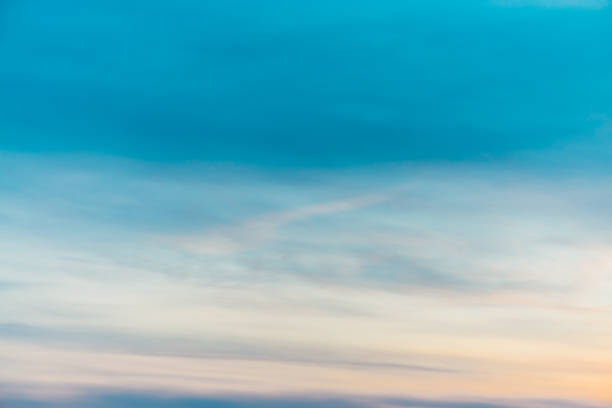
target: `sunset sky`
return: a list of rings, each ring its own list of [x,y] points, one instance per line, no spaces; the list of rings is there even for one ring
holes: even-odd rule
[[[612,403],[612,8],[603,0],[0,0],[0,408],[608,408]]]

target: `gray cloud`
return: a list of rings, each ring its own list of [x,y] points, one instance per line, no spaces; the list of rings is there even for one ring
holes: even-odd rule
[[[44,401],[17,399],[10,399],[0,400],[4,408],[74,408],[86,406],[93,408],[381,408],[497,408],[556,408],[561,407],[584,408],[598,408],[586,403],[559,400],[553,401],[547,400],[515,401],[499,402],[483,400],[469,400],[401,398],[334,396],[295,396],[269,397],[241,395],[239,396],[225,395],[201,397],[182,397],[147,394],[119,394],[115,393],[101,394],[91,393],[84,397],[58,402],[51,400]]]
[[[369,351],[344,349],[340,350],[303,345],[296,341],[291,344],[266,342],[258,342],[254,340],[230,338],[222,338],[212,335],[208,338],[195,339],[145,334],[138,335],[100,329],[96,330],[62,329],[20,324],[0,324],[0,339],[12,339],[64,347],[68,346],[72,349],[91,350],[98,352],[110,352],[127,353],[131,355],[139,355],[185,357],[196,359],[220,359],[275,362],[359,369],[376,369],[431,373],[462,374],[460,369],[404,363],[399,361],[409,361],[411,356],[389,353],[376,353]]]

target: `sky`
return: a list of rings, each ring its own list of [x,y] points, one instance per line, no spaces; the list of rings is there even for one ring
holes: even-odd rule
[[[54,0],[0,0],[0,408],[566,408],[603,408],[612,405],[612,136],[612,9],[606,0],[208,0]]]

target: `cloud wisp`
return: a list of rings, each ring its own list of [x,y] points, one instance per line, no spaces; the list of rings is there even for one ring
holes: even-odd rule
[[[0,364],[0,407],[178,407],[543,408],[609,406],[612,399],[612,201],[611,126],[612,62],[609,0],[310,0],[301,2],[282,0],[92,0],[0,1]]]
[[[263,215],[246,221],[236,226],[225,227],[201,237],[179,240],[182,245],[191,250],[213,255],[227,255],[264,245],[275,238],[279,229],[291,223],[306,220],[312,217],[332,215],[341,212],[359,209],[385,201],[388,198],[381,194],[355,198],[339,201],[311,205],[283,212]]]
[[[67,394],[107,387],[184,393],[319,392],[353,391],[396,396],[408,391],[416,395],[437,396],[436,382],[448,381],[447,393],[502,398],[510,386],[516,396],[586,399],[608,399],[605,382],[612,356],[609,352],[612,281],[607,209],[612,201],[606,179],[554,177],[493,166],[390,167],[373,169],[357,184],[355,172],[320,172],[275,178],[265,174],[216,167],[163,170],[131,162],[110,162],[87,166],[20,156],[2,162],[16,179],[4,181],[0,211],[6,227],[2,232],[0,319],[0,357],[8,370],[0,372],[0,383],[47,393],[52,389]]]

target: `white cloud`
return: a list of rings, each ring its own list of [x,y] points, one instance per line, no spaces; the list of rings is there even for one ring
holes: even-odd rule
[[[278,229],[291,223],[306,220],[312,217],[327,216],[346,211],[359,209],[385,201],[388,198],[380,194],[373,194],[366,196],[305,206],[289,210],[257,216],[233,226],[219,228],[202,236],[184,238],[177,240],[186,248],[198,252],[215,255],[227,255],[263,245],[277,236]]]

